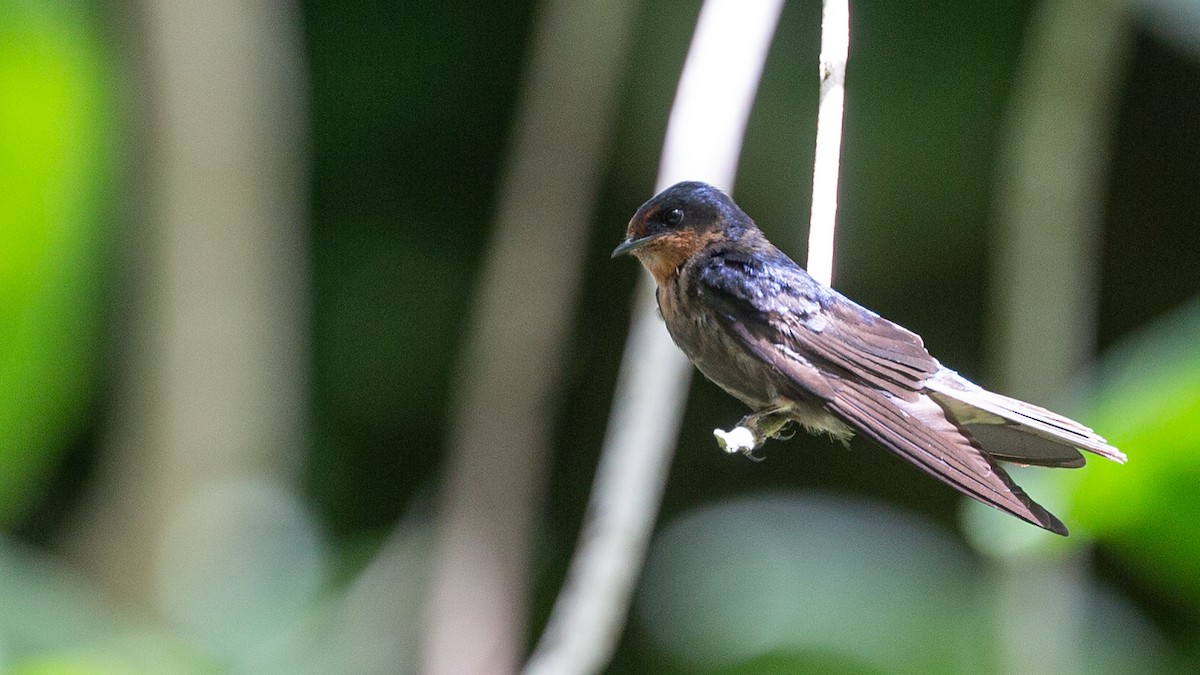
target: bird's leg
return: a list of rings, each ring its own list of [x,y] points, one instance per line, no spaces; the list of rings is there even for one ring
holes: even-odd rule
[[[768,409],[745,416],[734,429],[727,431],[719,429],[714,430],[714,434],[720,447],[728,453],[739,452],[756,461],[762,459],[752,454],[770,438],[790,438],[787,428],[793,420],[780,409]]]

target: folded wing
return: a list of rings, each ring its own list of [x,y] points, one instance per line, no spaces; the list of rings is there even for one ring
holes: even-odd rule
[[[723,326],[750,354],[771,365],[786,380],[780,388],[782,393],[810,401],[822,401],[829,411],[892,452],[970,497],[1064,536],[1068,532],[1062,522],[1027,496],[997,464],[996,459],[1055,467],[1075,467],[1084,464],[1077,447],[1122,462],[1125,456],[1088,428],[1050,411],[984,390],[943,367],[926,351],[920,337],[816,283],[800,268],[783,256],[788,264],[756,265],[754,259],[716,258],[700,273],[698,291],[716,311]],[[761,292],[764,279],[770,282],[771,293]]]
[[[945,411],[928,396],[922,395],[915,401],[898,400],[858,383],[843,382],[837,395],[829,404],[832,410],[882,446],[916,465],[924,471],[973,498],[1058,534],[1067,535],[1067,529],[1061,521],[1029,497],[972,438],[947,418]]]

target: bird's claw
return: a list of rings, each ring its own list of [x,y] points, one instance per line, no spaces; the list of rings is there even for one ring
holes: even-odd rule
[[[795,426],[791,420],[788,420],[787,422],[772,434],[770,434],[770,438],[778,440],[789,440],[795,436],[796,432]]]
[[[766,459],[765,455],[755,455],[755,448],[743,449],[742,453],[745,457],[755,462],[760,462]]]

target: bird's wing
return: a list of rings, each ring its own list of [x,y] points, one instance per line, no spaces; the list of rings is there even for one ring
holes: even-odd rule
[[[923,388],[925,380],[939,369],[939,364],[925,349],[919,336],[831,292],[818,313],[808,317],[787,316],[779,323],[788,327],[793,348],[801,353],[808,354],[823,366],[862,380],[899,398],[910,400]]]
[[[892,452],[967,495],[1051,531],[1066,535],[1063,523],[1028,497],[964,430],[947,417],[946,411],[924,392],[925,381],[941,367],[927,352],[918,336],[817,284],[796,264],[755,265],[755,259],[724,256],[711,262],[698,274],[699,292],[722,324],[750,352],[785,376],[797,395],[824,401],[828,410]]]
[[[696,273],[698,299],[714,311],[731,332],[741,333],[744,340],[758,345],[759,357],[787,373],[791,362],[799,358],[827,372],[851,379],[858,379],[904,400],[915,400],[917,393],[923,390],[927,379],[941,368],[939,363],[927,352],[919,336],[879,316],[814,281],[803,269],[776,249],[766,256],[729,252],[713,257]]]
[[[973,438],[948,419],[944,410],[926,394],[913,401],[897,400],[861,383],[843,381],[829,406],[831,410],[883,446],[938,479],[977,500],[1061,535],[1067,535],[1067,528],[1059,519],[1029,497],[990,456],[979,448]]]

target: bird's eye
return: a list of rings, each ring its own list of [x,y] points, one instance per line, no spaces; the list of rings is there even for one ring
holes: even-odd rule
[[[665,213],[663,219],[665,224],[671,226],[678,225],[682,220],[684,214],[682,210],[678,208],[673,208]]]

